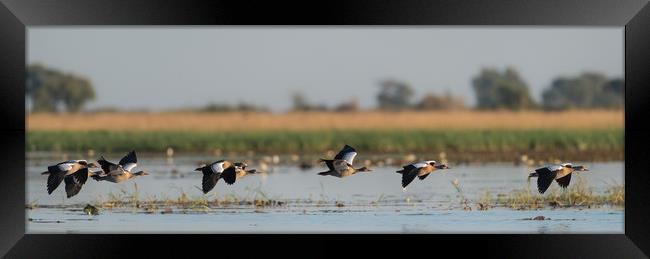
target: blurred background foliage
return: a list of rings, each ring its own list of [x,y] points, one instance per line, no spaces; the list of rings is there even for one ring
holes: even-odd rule
[[[513,67],[508,67],[505,71],[501,72],[495,69],[489,68],[482,69],[480,73],[472,79],[472,84],[477,100],[477,109],[508,109],[512,110],[529,109],[537,107],[530,95],[528,86],[520,76],[518,72]]]
[[[543,105],[545,109],[552,110],[561,110],[575,108],[623,108],[624,81],[619,78],[611,79],[597,73],[582,73],[581,75],[573,77],[561,77],[556,79],[551,83],[550,87],[543,92]]]
[[[89,79],[78,75],[68,73],[64,73],[56,69],[39,64],[34,64],[27,67],[26,94],[26,99],[32,106],[32,111],[39,112],[56,112],[60,111],[77,112],[81,110],[87,102],[95,99],[96,95],[92,84]]]

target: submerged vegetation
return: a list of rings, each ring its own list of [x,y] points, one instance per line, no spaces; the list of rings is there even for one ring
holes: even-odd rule
[[[249,209],[255,212],[262,212],[266,208],[291,208],[304,211],[308,206],[320,210],[331,211],[332,208],[340,208],[348,206],[342,201],[328,198],[325,194],[321,194],[319,199],[312,198],[291,200],[270,197],[259,188],[247,188],[248,193],[242,197],[231,193],[222,195],[210,194],[191,196],[181,189],[177,197],[171,198],[165,195],[141,197],[138,189],[138,185],[134,183],[132,191],[123,189],[116,193],[109,193],[106,197],[100,196],[90,205],[77,204],[59,205],[39,205],[34,202],[26,205],[26,209],[51,208],[66,208],[76,210],[77,207],[83,207],[84,214],[97,215],[99,211],[123,211],[148,214],[155,213],[165,214],[174,213],[208,213],[218,209]],[[625,205],[625,191],[624,186],[616,183],[612,184],[602,193],[594,193],[585,179],[578,176],[575,182],[568,189],[562,189],[558,187],[550,189],[548,193],[543,195],[536,192],[530,185],[520,189],[516,189],[508,193],[500,193],[493,195],[487,189],[473,199],[467,197],[458,178],[451,181],[458,195],[456,200],[450,200],[451,209],[455,208],[466,211],[478,210],[484,211],[496,208],[501,208],[519,210],[531,210],[565,208],[590,209],[603,207],[618,208],[622,209]],[[428,203],[424,199],[411,200],[411,196],[407,196],[404,201],[398,199],[386,199],[382,193],[376,201],[372,201],[367,204],[355,204],[363,207],[391,206],[405,201],[407,204],[420,203]]]
[[[535,209],[541,209],[549,207],[554,208],[591,208],[604,206],[619,207],[624,207],[625,203],[625,193],[623,185],[614,184],[610,185],[604,193],[594,193],[586,182],[582,177],[578,176],[575,182],[565,190],[558,188],[551,189],[550,193],[543,195],[537,193],[528,186],[526,188],[514,190],[506,194],[497,194],[495,198],[487,191],[480,197],[476,207],[480,210],[486,210],[492,207],[502,207],[520,210]]]
[[[245,197],[239,197],[233,194],[224,195],[220,198],[213,194],[191,196],[181,189],[177,198],[170,198],[165,195],[159,196],[140,197],[137,184],[134,184],[133,192],[123,189],[118,193],[109,193],[107,197],[98,197],[95,202],[97,207],[110,210],[115,209],[131,209],[135,212],[150,213],[159,213],[163,214],[179,212],[183,213],[194,212],[194,213],[209,212],[212,208],[219,207],[243,206],[266,207],[283,206],[286,202],[268,198],[267,195],[258,188],[248,190],[250,194]]]

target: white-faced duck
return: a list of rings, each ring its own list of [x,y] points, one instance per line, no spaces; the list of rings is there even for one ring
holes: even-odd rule
[[[135,172],[131,172],[137,165],[137,159],[135,151],[131,151],[120,160],[118,164],[115,164],[106,160],[103,156],[97,161],[100,165],[104,173],[103,175],[96,175],[92,176],[94,180],[101,181],[107,181],[115,183],[120,183],[128,180],[137,176],[149,175],[150,174],[144,171]]]
[[[82,185],[86,182],[87,178],[93,174],[87,168],[96,168],[97,166],[93,163],[89,163],[85,160],[71,160],[62,162],[52,166],[48,166],[48,171],[42,173],[43,175],[48,174],[47,187],[48,194],[51,194],[65,179],[67,197],[69,198],[77,194],[81,188]]]
[[[395,172],[402,174],[402,188],[405,189],[407,185],[409,185],[417,176],[421,180],[423,180],[430,174],[436,170],[441,169],[439,170],[450,169],[446,164],[438,164],[433,159],[428,161],[424,161],[412,163],[403,167],[401,170]]]
[[[253,174],[257,172],[256,170],[250,170],[246,171],[245,169],[247,165],[244,163],[233,163],[229,161],[223,160],[219,160],[208,165],[204,165],[200,167],[195,169],[195,171],[200,171],[203,173],[202,186],[202,192],[207,193],[213,189],[217,183],[219,179],[223,178],[226,183],[230,185],[234,183],[238,179],[244,176],[249,173]]]
[[[254,169],[250,170],[246,170],[247,164],[242,162],[236,162],[229,168],[225,169],[221,176],[227,184],[231,185],[235,183],[236,181],[237,180],[247,175],[248,174],[252,174],[263,173]]]
[[[318,173],[318,175],[326,176],[328,175],[341,178],[350,176],[359,172],[369,172],[373,170],[363,167],[357,169],[353,167],[353,161],[357,154],[356,150],[352,147],[346,144],[343,149],[331,160],[324,159],[320,159],[321,162],[325,162],[329,170],[327,171]]]
[[[529,178],[533,177],[537,177],[537,185],[539,193],[543,194],[550,186],[554,179],[562,188],[567,188],[570,182],[572,172],[577,171],[589,171],[586,167],[579,165],[573,165],[570,163],[563,163],[558,165],[551,165],[543,167],[536,169],[534,173],[529,174]]]

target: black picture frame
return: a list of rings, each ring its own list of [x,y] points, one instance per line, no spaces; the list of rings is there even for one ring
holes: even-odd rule
[[[372,252],[382,252],[389,250],[417,249],[420,243],[428,249],[452,247],[458,244],[468,244],[468,249],[489,256],[527,258],[534,257],[635,258],[650,255],[650,225],[647,218],[650,201],[650,174],[644,168],[650,159],[650,152],[644,149],[650,144],[649,128],[643,123],[650,92],[647,87],[650,82],[650,7],[647,0],[610,1],[556,0],[509,0],[487,1],[483,0],[405,1],[303,1],[299,2],[261,1],[254,3],[242,1],[123,1],[77,0],[68,1],[0,0],[0,111],[3,117],[1,129],[3,177],[0,181],[0,199],[2,203],[0,218],[0,254],[14,258],[67,257],[91,256],[96,257],[115,257],[128,254],[129,249],[159,248],[166,256],[187,255],[189,249],[209,248],[220,253],[228,252],[214,246],[240,247],[248,253],[278,251],[298,247],[323,247],[316,256],[340,254],[339,248],[322,244],[334,240],[343,244],[370,243]],[[25,74],[26,26],[44,26],[48,25],[320,25],[327,26],[350,25],[469,25],[560,26],[625,26],[625,223],[625,234],[615,235],[551,234],[515,235],[314,235],[298,236],[292,235],[77,235],[59,235],[25,234],[25,180],[24,176],[25,166],[25,107],[24,100]],[[261,238],[255,244],[251,250],[251,238]],[[357,245],[350,248],[367,249],[367,245]],[[179,246],[177,240],[186,241]]]

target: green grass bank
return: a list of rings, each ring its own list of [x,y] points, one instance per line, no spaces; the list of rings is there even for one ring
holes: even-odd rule
[[[61,131],[28,131],[26,141],[26,151],[84,152],[90,149],[100,152],[125,152],[133,149],[146,152],[164,152],[169,146],[178,152],[211,152],[216,151],[239,153],[253,151],[257,154],[320,154],[327,150],[340,148],[343,144],[349,144],[366,153],[433,153],[444,152],[453,154],[474,153],[537,154],[541,153],[558,154],[596,154],[600,156],[612,156],[612,159],[622,159],[624,150],[624,129],[598,130],[546,130],[457,130],[453,131],[431,130],[352,130],[302,131],[214,132],[154,131],[156,132],[128,131],[89,131],[83,132]]]

